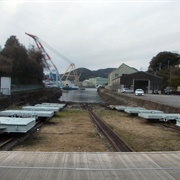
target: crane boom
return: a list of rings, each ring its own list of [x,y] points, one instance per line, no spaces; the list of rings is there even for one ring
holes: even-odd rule
[[[34,39],[35,42],[39,50],[42,52],[43,56],[44,62],[49,71],[51,71],[49,75],[50,79],[54,79],[52,72],[53,71],[55,71],[56,72],[56,76],[55,81],[56,81],[56,85],[59,86],[58,80],[59,82],[60,80],[60,85],[62,88],[62,84],[60,75],[57,68],[53,62],[51,58],[47,52],[46,51],[42,44],[37,36],[27,33],[24,33]],[[53,65],[54,69],[55,70],[52,70],[51,66],[52,67]]]
[[[43,59],[46,66],[49,70],[51,70],[51,65],[54,67],[54,68],[56,72],[56,82],[58,86],[58,79],[60,83],[60,87],[63,88],[68,84],[68,79],[70,76],[74,77],[75,86],[76,85],[80,86],[78,74],[74,63],[70,60],[55,50],[47,44],[41,40],[36,36],[28,33],[24,33],[26,34],[32,38],[33,38],[38,48],[42,53],[43,55]],[[70,64],[68,68],[64,74],[63,74],[61,78],[57,68],[51,59],[51,58],[46,51],[42,44],[42,43],[50,50],[67,62]],[[54,79],[53,75],[51,72],[49,75],[50,79]],[[66,81],[62,83],[63,77],[65,80]],[[65,85],[62,84],[64,83]],[[51,64],[50,66],[50,62]]]
[[[57,70],[57,68],[51,59],[49,55],[45,50],[42,44],[37,36],[27,33],[24,34],[26,34],[34,39],[35,42],[38,48],[43,54],[45,62],[48,66],[48,68],[47,66],[48,70],[50,65],[47,63],[48,59],[56,70]]]

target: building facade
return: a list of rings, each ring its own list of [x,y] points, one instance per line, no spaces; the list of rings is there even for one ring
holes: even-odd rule
[[[85,87],[92,87],[93,86],[92,82],[88,80],[85,80],[82,82],[82,86]]]
[[[100,85],[104,85],[108,83],[108,79],[106,78],[97,77],[95,78],[91,78],[88,80],[84,80],[83,82],[83,86],[85,86],[88,87],[86,86],[91,87],[96,87]]]
[[[108,86],[110,89],[114,89],[114,90],[122,88],[120,86],[120,78],[121,76],[127,74],[125,75],[133,73],[138,72],[138,70],[123,63],[118,67],[118,68],[110,73],[108,77]]]
[[[104,85],[108,83],[108,79],[107,78],[98,77],[89,79],[93,84],[95,88],[96,87],[100,85]]]
[[[136,72],[131,74],[125,75],[123,75],[117,79],[120,79],[118,80],[120,84],[121,87],[130,87],[134,90],[138,89],[142,89],[147,93],[151,93],[155,90],[161,91],[162,89],[163,78],[146,72],[140,71],[141,72]]]

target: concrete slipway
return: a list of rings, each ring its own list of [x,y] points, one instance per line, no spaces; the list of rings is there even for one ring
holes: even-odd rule
[[[139,110],[146,110],[146,108],[142,107],[138,107],[128,106],[114,105],[110,105],[108,106],[112,109],[115,109],[119,111],[125,111],[125,109],[133,109],[138,111]]]
[[[48,103],[50,104],[36,104],[35,107],[58,107],[60,110],[64,108],[65,105],[64,104],[60,105],[62,104],[57,105],[59,104],[54,104],[50,103],[52,104]]]
[[[165,121],[174,120],[179,120],[180,122],[180,114],[165,113],[158,114],[157,112],[157,114],[149,113],[144,113],[142,112],[138,114],[138,116],[146,119],[149,119],[154,120],[152,119],[157,120]]]
[[[35,126],[36,122],[36,118],[35,117],[29,118],[23,118],[7,117],[0,117],[0,132],[11,133],[25,133]]]
[[[119,111],[123,111],[125,112],[133,115],[137,115],[142,118],[149,120],[155,120],[166,121],[164,122],[171,120],[176,120],[176,125],[179,126],[180,126],[180,114],[174,113],[164,113],[163,111],[155,110],[148,110],[144,108],[138,107],[123,106],[113,105],[108,106],[113,109],[115,109]]]
[[[60,109],[60,107],[55,106],[57,107],[43,106],[26,106],[22,107],[23,110],[36,111],[51,111],[58,112]]]
[[[36,119],[39,117],[47,117],[49,118],[53,116],[55,111],[56,112],[57,112],[65,106],[65,104],[61,104],[45,103],[44,105],[42,104],[38,104],[35,106],[24,106],[22,109],[24,110],[10,110],[2,111],[0,112],[0,116],[4,116],[5,117],[0,117],[0,133],[25,133],[35,126],[36,122]]]
[[[65,104],[53,103],[42,103],[42,105],[54,106],[61,107],[65,107],[67,105]]]
[[[146,113],[153,114],[157,114],[162,113],[160,114],[164,113],[163,111],[155,110],[149,110],[145,108],[141,107],[126,106],[110,105],[109,107],[113,109],[115,109],[119,111],[123,111],[127,113],[132,114],[138,115],[140,113]]]
[[[151,114],[160,114],[165,113],[163,111],[153,110],[142,109],[134,108],[126,108],[124,111],[127,113],[137,115],[140,113],[141,113],[148,114],[146,113]]]
[[[54,114],[54,112],[52,111],[36,111],[20,110],[6,110],[4,111],[0,111],[0,116],[9,116],[14,117],[12,116],[16,117],[14,116],[23,117],[47,117],[49,118],[53,116]]]

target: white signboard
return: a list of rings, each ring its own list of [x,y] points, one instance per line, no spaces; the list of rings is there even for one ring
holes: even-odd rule
[[[4,95],[10,95],[11,93],[11,78],[9,77],[1,77],[1,93]]]

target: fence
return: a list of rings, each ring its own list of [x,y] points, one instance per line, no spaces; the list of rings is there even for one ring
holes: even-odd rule
[[[12,85],[11,88],[11,92],[12,94],[20,92],[28,91],[37,90],[44,88],[44,86],[42,85]]]

